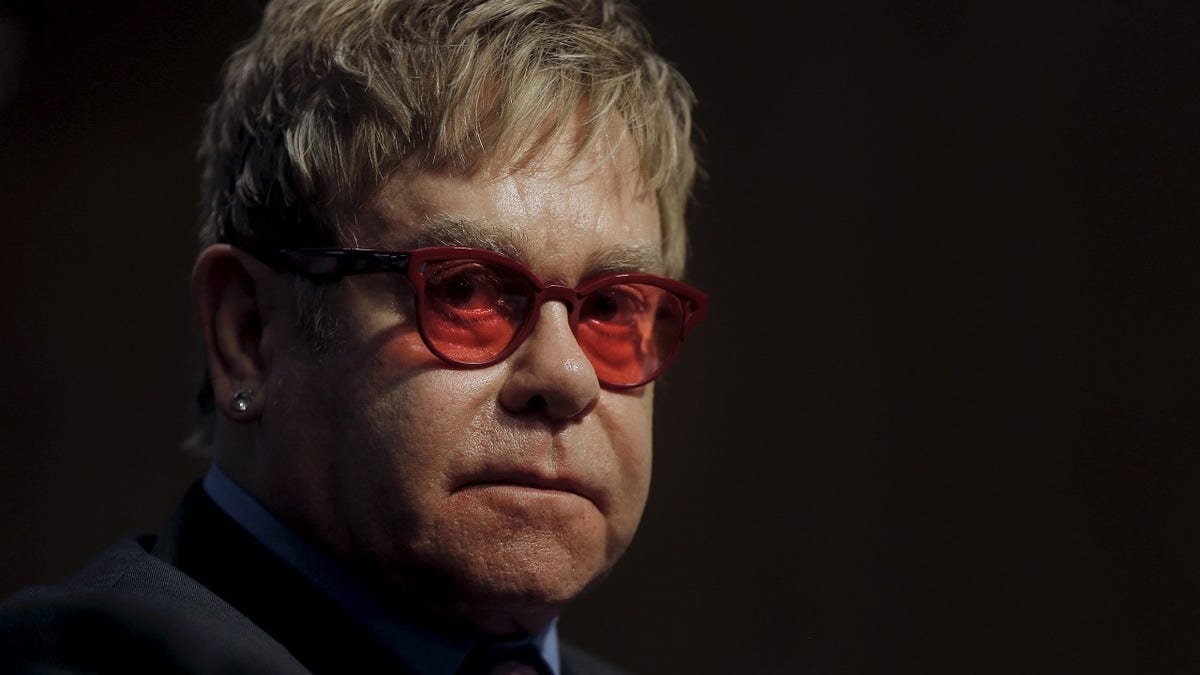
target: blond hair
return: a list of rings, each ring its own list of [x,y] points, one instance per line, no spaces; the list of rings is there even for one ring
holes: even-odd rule
[[[200,154],[203,165],[202,244],[224,241],[259,246],[335,245],[346,240],[342,229],[401,162],[415,162],[416,167],[470,171],[514,146],[537,150],[572,124],[583,121],[577,152],[582,153],[617,114],[635,143],[643,179],[656,194],[661,218],[664,263],[668,274],[682,275],[686,254],[685,213],[697,167],[691,137],[692,91],[676,69],[653,50],[648,32],[633,6],[619,0],[275,0],[267,5],[259,31],[226,62],[222,92],[209,111]]]
[[[692,90],[675,68],[653,49],[649,33],[634,7],[624,0],[271,0],[256,34],[225,62],[221,92],[208,111],[199,154],[202,165],[201,244],[224,242],[256,247],[340,245],[348,241],[347,226],[376,189],[405,162],[418,168],[472,171],[492,159],[517,159],[498,155],[521,147],[533,154],[581,119],[577,158],[618,118],[634,141],[642,178],[656,195],[661,220],[664,272],[681,277],[686,255],[685,213],[697,170],[691,127]],[[298,329],[307,334],[316,352],[328,345],[335,321],[322,310],[322,289],[297,279]],[[213,392],[206,372],[198,399],[201,417],[184,447],[205,455],[211,443]]]

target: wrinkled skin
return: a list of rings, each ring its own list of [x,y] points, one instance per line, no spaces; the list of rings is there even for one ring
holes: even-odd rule
[[[257,388],[265,393],[256,424],[234,424],[217,456],[232,476],[290,525],[321,545],[366,577],[384,578],[390,586],[436,610],[453,613],[491,631],[537,630],[611,568],[633,538],[647,498],[651,466],[652,384],[629,392],[603,389],[569,329],[565,305],[553,301],[541,307],[536,330],[510,358],[481,370],[448,367],[431,354],[418,337],[407,285],[376,275],[351,276],[330,287],[324,303],[338,323],[331,346],[316,357],[296,328],[285,298],[293,283],[288,274],[256,269],[259,291],[272,311],[262,320]],[[564,172],[572,140],[564,134],[539,159],[518,168],[496,161],[471,176],[405,169],[392,176],[361,212],[348,245],[391,250],[432,243],[458,243],[505,248],[543,279],[575,285],[606,270],[655,270],[662,241],[655,195],[642,184],[628,137],[613,149],[619,130]]]

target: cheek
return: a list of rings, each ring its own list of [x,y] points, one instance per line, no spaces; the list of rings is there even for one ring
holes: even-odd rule
[[[648,388],[641,398],[623,396],[605,417],[607,430],[614,450],[615,474],[613,478],[614,501],[609,515],[612,547],[617,555],[628,545],[639,524],[649,493],[652,469],[652,391]]]
[[[403,530],[441,509],[440,501],[451,486],[455,467],[469,460],[481,445],[479,428],[492,390],[482,371],[468,373],[440,368],[401,368],[384,355],[378,365],[354,387],[354,430],[347,430],[354,444],[346,443],[344,450],[358,456],[358,462],[346,457],[341,461],[344,492],[353,492],[356,486],[371,485],[370,495],[353,506],[364,520],[373,521],[371,530],[375,548],[403,543],[396,530]],[[389,343],[390,350],[399,340]]]
[[[376,332],[370,347],[372,351],[371,366],[384,381],[393,381],[397,379],[410,377],[415,371],[443,367],[444,363],[430,351],[423,341],[415,325],[410,323],[396,326]]]

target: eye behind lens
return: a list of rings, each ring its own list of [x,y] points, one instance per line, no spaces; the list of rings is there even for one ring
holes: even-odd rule
[[[680,344],[684,317],[681,300],[668,290],[649,284],[626,283],[606,287],[590,293],[581,311],[577,337],[601,381],[609,386],[628,387],[640,386],[653,378],[675,354]]]
[[[527,319],[535,289],[529,281],[512,271],[475,260],[450,260],[432,263],[423,270],[425,278],[420,311],[421,328],[428,343],[443,358],[454,363],[469,366],[489,363],[506,350]]]

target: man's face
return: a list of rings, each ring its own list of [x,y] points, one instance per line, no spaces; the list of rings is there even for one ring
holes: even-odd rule
[[[556,301],[542,305],[534,333],[505,361],[479,370],[449,367],[429,352],[418,335],[409,285],[398,275],[350,276],[329,289],[325,305],[337,322],[332,347],[314,356],[304,338],[276,325],[263,338],[273,343],[269,401],[261,422],[264,458],[259,494],[283,517],[363,573],[381,573],[400,588],[498,631],[547,618],[608,570],[630,543],[645,505],[650,481],[652,385],[626,392],[604,389],[568,327],[566,306]],[[661,246],[656,198],[640,181],[631,142],[599,144],[576,167],[563,171],[571,140],[561,136],[543,159],[517,170],[498,162],[472,176],[405,170],[393,176],[363,211],[348,243],[358,247],[394,250],[433,244],[465,244],[499,249],[520,259],[544,281],[575,285],[604,272],[652,268]]]

